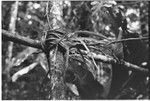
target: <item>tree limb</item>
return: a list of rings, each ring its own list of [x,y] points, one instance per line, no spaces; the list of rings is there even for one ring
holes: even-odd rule
[[[118,64],[122,65],[127,68],[132,70],[139,71],[146,73],[148,73],[148,69],[143,68],[134,64],[127,62],[123,60],[119,62],[113,58],[105,56],[100,54],[96,54],[91,52],[91,54],[87,53],[89,52],[85,51],[82,50],[83,53],[87,54],[87,56],[91,57],[92,54],[92,57],[94,57],[94,59],[99,60],[106,63],[113,64]]]
[[[31,39],[21,36],[16,33],[14,34],[8,31],[2,29],[2,39],[5,40],[12,41],[12,42],[21,44],[32,47],[40,49],[42,49],[42,45],[40,41]]]
[[[130,63],[122,60],[122,61],[119,62],[113,58],[104,56],[104,55],[93,53],[93,51],[90,55],[87,51],[83,51],[82,49],[82,53],[86,54],[87,56],[91,57],[91,54],[93,58],[94,56],[94,59],[99,60],[106,63],[113,64],[119,64],[124,66],[130,69],[143,72],[148,73],[148,69],[146,69],[136,65]],[[40,41],[36,40],[33,40],[16,34],[13,34],[5,30],[2,30],[2,38],[13,42],[22,44],[28,46],[40,49],[43,49]],[[135,40],[137,40],[136,38]]]

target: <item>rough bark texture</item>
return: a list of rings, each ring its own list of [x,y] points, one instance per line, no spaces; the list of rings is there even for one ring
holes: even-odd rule
[[[54,99],[58,99],[56,100],[61,99],[66,99],[65,92],[66,92],[65,90],[65,86],[66,88],[63,78],[63,74],[65,67],[64,62],[65,64],[63,54],[61,52],[57,52],[55,65],[52,61],[51,72],[51,77],[52,75],[51,80],[51,86],[52,84],[51,91],[52,96],[51,94],[52,97],[50,98]]]
[[[40,41],[31,39],[21,36],[18,34],[14,34],[5,30],[2,30],[2,39],[5,40],[11,41],[17,43],[28,46],[40,49],[42,49],[42,45]]]

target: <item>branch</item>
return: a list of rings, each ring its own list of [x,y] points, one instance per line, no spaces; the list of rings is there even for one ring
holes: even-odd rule
[[[84,34],[82,35],[87,35],[99,37],[103,39],[109,40],[107,37],[99,33],[100,34],[94,33],[96,32],[86,31],[77,31],[73,33],[79,35],[80,35]]]
[[[40,41],[31,39],[21,36],[16,33],[15,34],[8,31],[2,29],[2,39],[14,42],[15,43],[17,43],[32,47],[40,49],[42,49],[42,46]]]
[[[94,56],[94,59],[99,60],[106,63],[113,64],[119,64],[125,66],[125,67],[136,71],[140,71],[146,73],[148,73],[148,69],[143,68],[134,64],[124,61],[123,60],[119,62],[113,58],[105,56],[100,54],[96,54],[92,52],[91,53],[90,55],[87,51],[81,51],[86,54],[87,54],[87,56],[91,57],[91,54],[93,58]]]
[[[113,41],[107,44],[106,46],[112,44],[122,42],[132,41],[143,40],[148,40],[150,38],[146,37],[141,37],[143,38],[132,38],[124,39],[116,41]]]
[[[113,58],[104,56],[105,55],[98,54],[91,52],[90,54],[86,51],[84,51],[82,50],[83,53],[90,57],[92,57],[97,60],[99,60],[106,63],[113,64],[119,64],[124,66],[130,69],[143,72],[148,73],[148,69],[143,68],[138,66],[125,61],[121,61],[119,62]],[[2,30],[2,38],[13,42],[22,44],[28,46],[40,49],[43,49],[40,41],[36,40],[33,40],[16,34],[13,34],[5,30]],[[139,40],[139,37],[138,39],[136,38],[132,38],[133,41],[133,39],[135,40]],[[146,38],[148,37],[144,38],[142,39],[148,39]],[[123,41],[122,39],[121,41]],[[131,41],[131,38],[130,39]]]

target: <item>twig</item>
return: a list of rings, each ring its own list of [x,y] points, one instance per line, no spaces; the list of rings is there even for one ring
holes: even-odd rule
[[[87,35],[99,37],[103,39],[109,40],[111,39],[109,39],[105,36],[101,34],[96,34],[95,32],[85,31],[77,31],[73,33],[78,35],[82,34],[86,34]]]
[[[93,57],[91,54],[90,50],[89,49],[85,43],[83,42],[85,41],[79,40],[84,47],[85,47],[88,52],[89,55],[90,53],[91,57],[91,58],[93,62],[93,63],[96,68],[93,68],[98,71],[99,69]]]
[[[129,69],[131,69],[136,71],[145,72],[143,73],[148,73],[148,69],[143,68],[134,64],[127,62],[123,60],[122,60],[118,62],[116,59],[109,57],[99,54],[94,54],[96,53],[91,52],[91,54],[89,54],[88,51],[83,51],[82,49],[82,53],[87,54],[87,56],[91,57],[92,54],[92,57],[97,60],[99,60],[105,63],[113,64],[117,64],[122,65]]]
[[[46,9],[46,13],[48,24],[49,28],[52,29],[51,24],[50,26],[49,14],[49,0],[47,3]]]
[[[106,44],[106,46],[112,44],[122,42],[132,41],[143,40],[148,40],[148,37],[143,37],[141,38],[131,38],[119,40],[110,42],[111,43]]]

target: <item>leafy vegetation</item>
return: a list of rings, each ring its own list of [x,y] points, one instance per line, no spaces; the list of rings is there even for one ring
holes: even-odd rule
[[[148,73],[148,47],[149,49],[148,42],[148,9],[149,3],[145,1],[112,1],[107,0],[103,1],[27,1],[3,1],[2,4],[2,93],[2,99],[6,99],[13,100],[18,99],[22,100],[29,99],[27,100],[54,99],[148,99],[148,84],[149,80]]]

